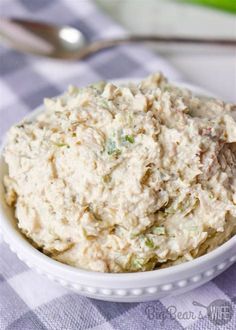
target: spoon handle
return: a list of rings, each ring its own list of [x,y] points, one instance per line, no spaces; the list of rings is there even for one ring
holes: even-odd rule
[[[143,36],[137,35],[133,35],[122,38],[111,39],[107,39],[95,41],[81,49],[79,53],[75,56],[80,59],[84,58],[102,50],[113,47],[119,45],[131,43],[150,43],[171,44],[189,44],[204,45],[221,46],[225,46],[236,47],[236,39],[230,39],[208,38],[199,38],[185,37],[167,36],[147,35]]]

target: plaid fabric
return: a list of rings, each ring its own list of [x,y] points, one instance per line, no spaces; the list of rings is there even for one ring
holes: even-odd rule
[[[222,329],[236,329],[236,323],[236,264],[219,277],[198,289],[175,298],[166,298],[159,301],[143,303],[111,303],[99,301],[82,297],[48,280],[32,271],[15,256],[0,237],[0,329],[17,329],[21,330],[44,329],[66,330],[79,329],[162,329],[214,329],[218,327],[207,314],[206,306],[216,303],[218,298],[230,302],[232,319],[223,325]],[[153,71],[161,70],[172,79],[180,79],[180,75],[163,60],[144,48],[139,46],[130,45],[107,50],[81,62],[67,62],[26,56],[4,47],[0,47],[0,89],[1,97],[0,120],[0,139],[9,127],[41,103],[43,98],[54,96],[64,91],[68,84],[84,85],[97,80],[144,76]],[[47,21],[53,23],[73,25],[85,33],[89,40],[103,37],[120,36],[126,32],[102,13],[98,9],[92,2],[79,0],[0,0],[0,14]],[[206,307],[198,307],[191,304],[195,300]]]

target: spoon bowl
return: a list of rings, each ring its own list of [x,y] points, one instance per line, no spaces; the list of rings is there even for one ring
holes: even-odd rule
[[[18,19],[0,19],[0,38],[5,42],[16,49],[21,51],[48,57],[59,58],[74,58],[87,44],[85,37],[78,29],[68,26],[58,26],[49,24]]]

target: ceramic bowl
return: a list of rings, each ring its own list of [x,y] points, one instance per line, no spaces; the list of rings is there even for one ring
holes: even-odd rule
[[[26,238],[22,235],[17,226],[17,222],[14,216],[13,210],[7,206],[4,197],[3,176],[7,171],[7,167],[1,154],[0,161],[0,228],[4,239],[9,245],[13,252],[32,269],[54,281],[82,295],[93,298],[107,301],[126,302],[137,302],[155,300],[166,296],[177,295],[193,289],[207,282],[215,277],[232,265],[236,260],[236,235],[215,250],[203,256],[191,261],[164,269],[135,273],[123,273],[119,274],[94,272],[75,268],[56,261],[45,255],[32,246]],[[187,84],[178,84],[190,89],[196,94],[206,96],[213,95],[195,86]],[[41,105],[26,118],[33,119],[43,109]]]

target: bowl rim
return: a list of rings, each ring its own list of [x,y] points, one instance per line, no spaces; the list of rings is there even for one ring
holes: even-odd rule
[[[150,271],[138,272],[110,273],[106,273],[78,268],[60,262],[46,255],[33,246],[21,232],[19,229],[13,227],[8,219],[8,216],[5,214],[4,207],[10,208],[1,197],[0,204],[0,232],[2,232],[3,239],[10,247],[14,247],[13,242],[15,243],[15,247],[21,247],[20,252],[16,254],[21,257],[24,252],[27,256],[24,260],[30,259],[28,256],[32,257],[33,263],[36,267],[35,262],[37,258],[38,263],[45,266],[49,265],[56,270],[65,272],[69,275],[82,276],[90,279],[95,277],[99,280],[107,280],[112,277],[114,279],[123,281],[132,280],[146,280],[155,278],[164,277],[167,275],[176,275],[174,274],[185,272],[193,268],[199,267],[210,260],[216,259],[226,252],[236,247],[236,234],[227,241],[218,247],[208,253],[186,262],[161,269],[155,269]],[[174,81],[173,84],[192,90],[195,93],[203,95],[203,96],[216,97],[215,95],[195,85],[181,82]],[[43,110],[43,105],[40,105],[24,117],[23,119],[32,118]],[[134,79],[128,78],[126,79],[122,79],[112,80],[112,82],[117,84],[126,83],[129,81],[134,82],[141,80],[136,78]],[[4,138],[0,146],[0,168],[3,164],[3,152],[5,139]],[[2,178],[0,175],[0,185],[2,185]]]

